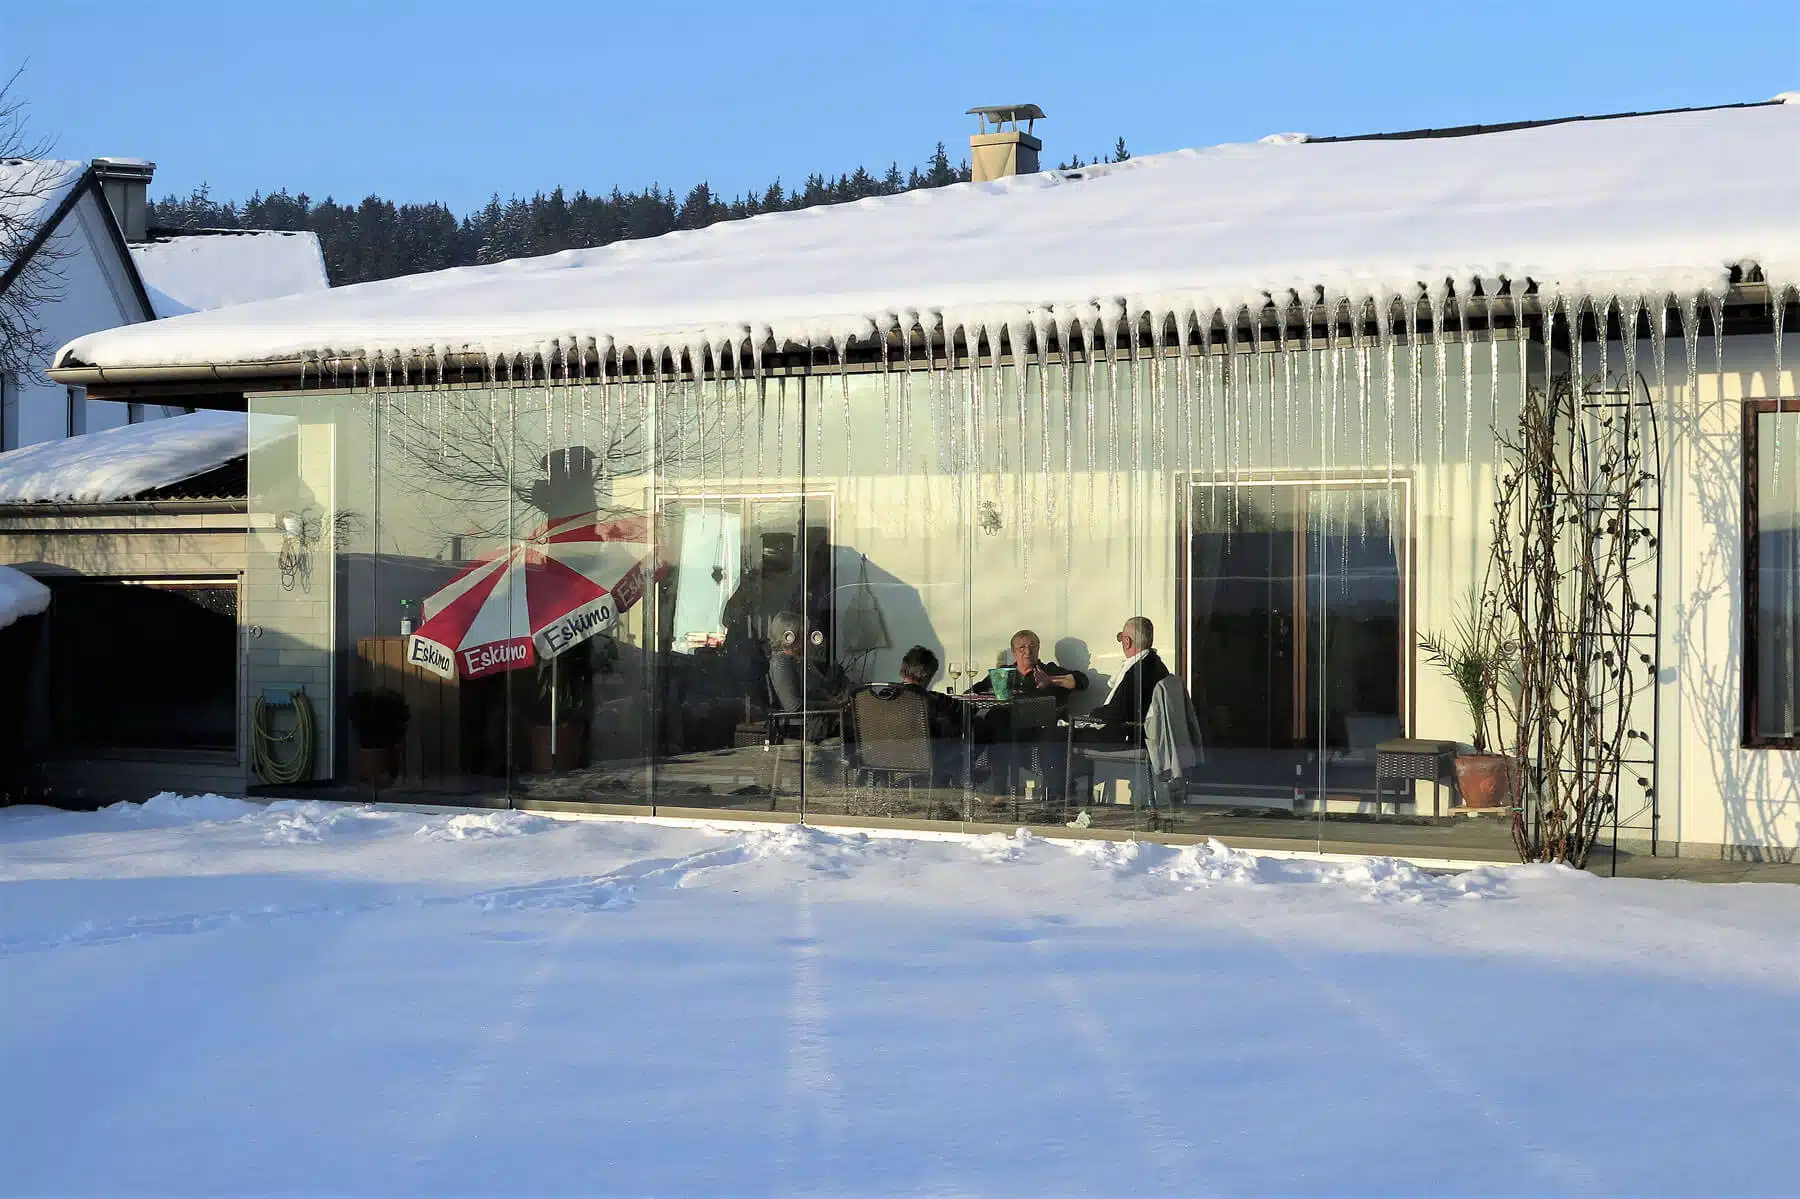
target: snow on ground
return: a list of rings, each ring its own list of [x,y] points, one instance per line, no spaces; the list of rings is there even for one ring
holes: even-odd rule
[[[1492,869],[1438,876],[1390,860],[1331,864],[1261,858],[1225,849],[1007,837],[912,839],[786,827],[729,830],[493,813],[448,815],[297,803],[166,797],[95,814],[0,810],[1,1193],[799,1193],[1109,1194],[1238,1192],[1335,1194],[1792,1193],[1786,1145],[1800,1104],[1800,960],[1794,940],[1800,889],[1603,880],[1561,869]]]
[[[294,421],[285,417],[217,411],[200,411],[26,446],[0,454],[0,503],[76,502],[81,503],[112,502],[195,477],[292,433]]]

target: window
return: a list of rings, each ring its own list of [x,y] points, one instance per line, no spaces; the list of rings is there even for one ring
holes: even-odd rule
[[[1744,745],[1752,747],[1800,749],[1800,399],[1751,401],[1745,404],[1745,570]]]
[[[56,581],[50,623],[50,674],[55,737],[64,750],[234,751],[237,746],[237,590],[236,583]]]

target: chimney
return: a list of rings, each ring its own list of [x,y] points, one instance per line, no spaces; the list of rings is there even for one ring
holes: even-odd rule
[[[971,108],[967,113],[978,116],[980,131],[970,138],[972,179],[977,182],[1039,172],[1038,156],[1043,144],[1030,133],[1035,120],[1045,118],[1043,112],[1035,103]]]
[[[128,242],[142,242],[148,239],[148,187],[155,169],[155,163],[133,158],[95,158],[91,164],[100,182],[107,201]]]

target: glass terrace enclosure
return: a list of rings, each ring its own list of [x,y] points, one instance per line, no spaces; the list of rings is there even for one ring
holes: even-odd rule
[[[867,354],[585,351],[480,370],[316,369],[303,390],[250,397],[252,412],[292,419],[295,433],[251,454],[253,545],[247,602],[254,687],[302,686],[319,714],[314,780],[402,801],[802,812],[810,817],[1050,824],[1374,841],[1408,828],[1421,854],[1437,846],[1510,853],[1505,821],[1452,816],[1453,779],[1377,778],[1378,745],[1408,736],[1467,743],[1472,725],[1451,684],[1424,663],[1419,634],[1450,625],[1485,571],[1499,459],[1494,430],[1515,425],[1528,381],[1568,367],[1566,326],[1550,344],[1506,320],[1437,338],[1347,317],[1265,329],[1018,329],[944,338],[895,333]],[[964,728],[925,770],[871,769],[838,702],[855,685],[895,682],[908,649],[927,646],[941,664],[932,688],[963,692],[1005,663],[1019,630],[1038,634],[1042,658],[1081,674],[1087,686],[1021,730],[991,703],[959,705]],[[1107,697],[1124,664],[1118,633],[1136,615],[1153,625],[1155,650],[1192,700],[1204,753],[1173,789],[1153,785],[1129,763],[1089,758],[1070,724]],[[395,755],[371,757],[357,697],[386,690],[404,697],[407,721]],[[797,627],[807,694],[794,717],[769,685],[771,656]],[[1586,375],[1623,377],[1627,365],[1603,318],[1588,327]]]

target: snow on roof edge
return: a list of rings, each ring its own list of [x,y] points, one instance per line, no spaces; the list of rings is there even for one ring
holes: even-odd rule
[[[0,629],[4,629],[24,617],[40,614],[49,608],[51,597],[50,589],[39,581],[12,566],[0,565]]]
[[[291,433],[294,423],[290,418],[237,412],[203,411],[25,446],[0,454],[0,504],[116,502],[194,478]]]
[[[1085,324],[1106,312],[1231,314],[1291,296],[1386,302],[1406,295],[1439,304],[1448,287],[1492,295],[1501,280],[1532,281],[1542,295],[1676,297],[1725,293],[1735,267],[1759,267],[1779,295],[1800,277],[1800,238],[1790,218],[1792,180],[1710,169],[1800,146],[1800,112],[1777,105],[1559,123],[1445,139],[1225,146],[765,216],[650,239],[338,288],[324,305],[304,296],[172,321],[144,334],[125,329],[74,340],[58,354],[58,365],[145,369],[235,363],[420,360],[439,369],[452,354],[493,362],[574,352],[701,350],[731,344],[840,345],[916,323],[928,332]],[[1263,205],[1249,218],[1210,201],[1235,181]],[[1353,200],[1343,210],[1299,204],[1322,178]],[[995,248],[1013,240],[1038,253],[1044,269],[1024,271]],[[1124,248],[1117,260],[1082,252],[1081,239]],[[1346,230],[1336,244],[1312,228],[1336,220]],[[1398,162],[1412,173],[1394,185],[1382,172]],[[1016,236],[1014,218],[1037,223],[1030,238]],[[1780,192],[1778,221],[1768,217],[1770,187]],[[919,270],[904,258],[932,258],[933,269]],[[1565,230],[1568,212],[1587,222]]]

